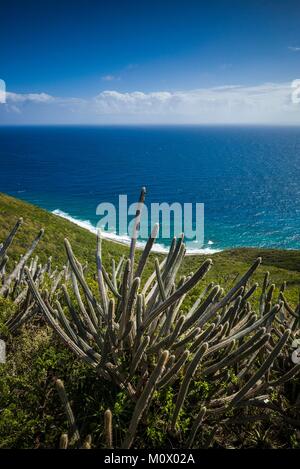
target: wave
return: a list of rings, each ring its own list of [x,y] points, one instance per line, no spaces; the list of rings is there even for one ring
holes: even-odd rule
[[[82,220],[74,217],[63,211],[59,209],[56,209],[52,211],[53,214],[65,219],[89,231],[94,234],[96,234],[97,230],[95,226],[88,220]],[[101,231],[101,234],[103,238],[110,240],[114,242],[129,246],[131,242],[131,238],[127,235],[119,235],[113,232]],[[210,255],[221,251],[220,249],[202,248],[198,248],[188,247],[186,253],[188,255],[193,255],[206,254]],[[163,244],[155,243],[152,249],[152,252],[165,254],[169,252],[169,247]],[[137,241],[136,247],[142,250],[147,242],[141,241]],[[207,244],[214,244],[211,241]]]

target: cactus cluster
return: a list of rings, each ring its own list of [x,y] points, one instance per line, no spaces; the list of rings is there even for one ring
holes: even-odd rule
[[[173,387],[176,391],[173,412],[168,425],[170,433],[176,436],[181,413],[191,402],[193,383],[200,379],[214,383],[214,393],[198,402],[198,411],[191,423],[188,437],[183,446],[192,448],[197,434],[204,422],[229,422],[237,417],[234,411],[251,408],[270,410],[291,423],[300,424],[283,407],[272,402],[271,396],[274,389],[295,378],[300,370],[300,365],[292,361],[293,344],[299,336],[300,305],[294,310],[285,299],[285,284],[281,287],[279,297],[275,297],[275,286],[271,283],[267,272],[261,289],[252,280],[253,274],[262,262],[260,258],[238,279],[233,287],[226,293],[221,286],[212,283],[205,287],[187,313],[181,312],[184,301],[191,291],[205,276],[212,265],[212,259],[205,260],[195,273],[180,278],[179,273],[186,251],[183,237],[174,239],[168,253],[160,263],[156,258],[152,274],[144,279],[145,268],[159,228],[155,225],[143,251],[136,261],[136,243],[141,213],[138,206],[128,259],[121,258],[117,265],[113,259],[110,275],[103,265],[101,251],[101,232],[97,237],[96,262],[98,292],[94,293],[85,276],[84,268],[76,257],[68,240],[65,241],[69,270],[64,282],[55,282],[61,294],[55,298],[41,290],[36,268],[22,264],[22,283],[25,277],[28,287],[24,290],[65,345],[80,359],[95,369],[100,379],[108,380],[125,392],[134,404],[131,419],[120,447],[130,448],[134,443],[139,423],[145,420],[156,391]],[[56,385],[70,424],[70,437],[62,434],[60,447],[67,448],[69,439],[79,441],[82,447],[91,447],[90,439],[82,443],[62,383],[58,380]],[[112,414],[106,410],[104,421],[106,447],[112,447]],[[253,308],[252,299],[260,290],[260,295]],[[13,236],[15,227],[7,242],[2,246],[1,253]],[[139,200],[144,201],[144,189]],[[234,369],[235,381],[230,379]],[[12,280],[18,282],[15,273]]]
[[[91,449],[92,445],[92,437],[90,434],[83,438],[80,433],[77,426],[74,415],[63,381],[59,379],[55,379],[55,384],[58,394],[68,422],[69,429],[68,433],[62,433],[60,438],[59,445],[60,449],[76,448],[85,449]],[[112,413],[110,409],[107,409],[104,414],[104,439],[105,447],[109,449],[113,449],[112,430]]]
[[[44,286],[47,277],[47,289],[44,288],[45,297],[49,302],[53,299],[60,284],[66,277],[67,269],[65,266],[63,270],[53,269],[51,256],[45,264],[39,263],[38,256],[33,257],[34,252],[44,234],[44,230],[42,228],[25,252],[14,264],[12,269],[8,269],[9,261],[9,250],[17,233],[23,224],[23,219],[19,218],[14,226],[4,241],[0,245],[0,297],[8,298],[13,302],[16,307],[16,313],[9,318],[5,325],[10,333],[16,333],[22,325],[39,311],[39,308],[32,296],[28,287],[24,272],[26,267],[37,287]]]

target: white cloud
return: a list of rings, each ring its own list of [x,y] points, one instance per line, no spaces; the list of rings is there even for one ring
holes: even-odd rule
[[[112,90],[107,90],[90,99],[54,97],[44,93],[37,94],[33,93],[25,94],[8,93],[7,98],[8,104],[17,105],[28,122],[33,114],[36,120],[45,122],[49,121],[53,122],[76,123],[160,123],[239,124],[300,124],[300,105],[292,101],[292,94],[298,92],[292,87],[292,83],[267,83],[254,86],[230,85],[189,90],[142,92],[144,91],[123,92]]]
[[[51,102],[55,100],[55,98],[45,93],[37,93],[19,94],[11,92],[7,92],[6,94],[6,98],[8,102],[21,103],[27,102],[42,103],[46,103]]]
[[[172,94],[168,92],[159,92],[145,93],[138,91],[127,93],[122,93],[115,91],[104,91],[94,98],[94,102],[96,105],[97,111],[101,113],[124,113],[124,112],[137,114],[144,113],[146,114],[154,112],[155,113],[160,112],[165,113],[168,109],[168,103],[172,98]]]
[[[106,75],[102,76],[102,80],[105,81],[109,82],[111,81],[115,81],[120,79],[121,78],[113,75],[107,74],[109,75]]]
[[[300,51],[300,47],[294,46],[289,46],[288,49],[295,52],[299,52]]]
[[[269,122],[280,121],[291,114],[299,121],[300,115],[300,109],[294,106],[291,99],[292,90],[290,83],[280,84],[267,83],[262,85],[248,87],[236,85],[210,88],[203,88],[192,90],[184,90],[172,92],[167,91],[153,92],[146,93],[137,91],[129,93],[122,93],[115,91],[104,91],[94,98],[97,112],[104,115],[110,114],[117,115],[135,115],[149,117],[158,117],[163,120],[195,122],[203,123],[208,122],[232,123],[245,122]]]

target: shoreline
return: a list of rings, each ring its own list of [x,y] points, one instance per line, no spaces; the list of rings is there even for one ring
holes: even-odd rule
[[[52,210],[43,208],[35,203],[28,201],[10,194],[5,193],[0,191],[0,198],[8,199],[6,203],[14,205],[17,204],[25,204],[24,208],[30,208],[40,210],[46,214],[53,215],[58,219],[65,219],[73,225],[77,226],[90,233],[96,236],[96,229],[90,222],[77,219],[58,209]],[[258,252],[262,251],[275,254],[277,252],[282,254],[286,253],[289,257],[292,253],[299,254],[300,250],[295,248],[269,247],[265,246],[237,246],[233,247],[228,247],[221,249],[211,249],[213,248],[195,250],[188,250],[186,254],[187,257],[208,256],[216,254],[222,255],[222,253],[249,250]],[[120,237],[113,233],[102,232],[104,240],[109,241],[113,244],[125,247],[129,247],[130,243],[130,237]],[[165,255],[168,251],[169,247],[158,244],[154,244],[154,248],[150,252]],[[140,250],[144,248],[146,242],[137,242],[137,249]],[[23,216],[22,211],[24,209],[19,209],[19,215]]]
[[[65,219],[78,226],[96,235],[98,230],[93,226],[89,220],[83,220],[77,219],[64,212],[59,209],[52,210],[50,213],[59,217]],[[130,246],[131,240],[129,236],[125,235],[118,235],[114,233],[110,233],[105,231],[101,231],[103,239],[116,243],[123,246]],[[220,249],[204,248],[187,249],[186,256],[210,255],[224,251]],[[169,247],[155,242],[151,250],[152,253],[163,254],[167,254],[169,251]],[[137,241],[136,248],[140,250],[144,249],[146,242]]]

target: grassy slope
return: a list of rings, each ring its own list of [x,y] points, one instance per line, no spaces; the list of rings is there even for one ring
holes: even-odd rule
[[[81,261],[94,265],[95,247],[95,236],[91,233],[70,222],[27,203],[0,193],[0,241],[4,238],[17,219],[22,216],[24,220],[24,225],[17,235],[11,255],[12,259],[16,254],[21,254],[38,232],[41,227],[45,227],[45,234],[36,251],[41,261],[45,261],[50,254],[55,264],[62,265],[66,259],[63,242],[66,236],[71,243],[76,254]],[[300,251],[291,251],[249,248],[243,248],[224,251],[210,256],[213,260],[213,267],[206,278],[205,283],[213,281],[226,288],[230,286],[236,277],[247,269],[253,260],[259,256],[263,257],[263,265],[255,276],[255,280],[261,282],[263,275],[266,270],[270,271],[272,280],[278,287],[286,279],[289,288],[287,295],[290,301],[295,305],[298,299],[298,294],[300,287]],[[107,265],[112,257],[117,259],[122,255],[128,253],[128,248],[110,241],[103,241],[103,262]],[[182,273],[186,274],[196,270],[205,256],[190,256],[185,259]]]
[[[114,435],[123,435],[129,424],[128,402],[123,399],[123,394],[112,388],[105,382],[95,379],[94,370],[80,361],[60,343],[49,328],[29,323],[16,338],[9,338],[7,342],[8,359],[5,366],[0,367],[0,448],[55,448],[61,434],[67,430],[66,420],[53,386],[53,377],[58,377],[64,380],[79,425],[89,425],[85,431],[93,433],[93,443],[101,447],[103,436],[102,416],[105,409],[112,408],[114,415]],[[0,242],[21,215],[24,219],[24,225],[18,234],[10,253],[12,262],[14,257],[22,253],[43,226],[47,230],[36,252],[44,262],[50,254],[59,266],[65,261],[63,238],[68,237],[78,258],[82,261],[94,266],[95,236],[80,227],[38,208],[0,193]],[[212,255],[214,265],[203,283],[211,281],[218,282],[225,288],[230,286],[236,275],[244,272],[258,255],[262,255],[265,261],[264,265],[256,275],[256,280],[261,280],[265,270],[269,270],[273,279],[279,285],[285,279],[289,285],[289,300],[295,304],[300,284],[300,252],[247,249],[237,249]],[[170,400],[157,403],[155,410],[146,426],[139,425],[139,444],[148,448],[156,447],[167,434],[159,409],[164,411]],[[253,444],[252,437],[259,439],[251,430],[257,427],[252,422],[246,427],[237,426],[226,429],[226,445],[247,447]],[[291,447],[294,436],[294,429],[282,424],[278,426],[273,424],[269,439],[273,446]],[[128,253],[128,248],[111,242],[103,242],[104,262]],[[204,256],[187,257],[183,269],[185,273],[196,270]],[[11,314],[11,303],[0,303],[0,327],[2,313]],[[196,298],[203,285],[199,284],[193,291],[191,300]],[[268,420],[265,427],[259,427],[263,436],[270,425]]]

